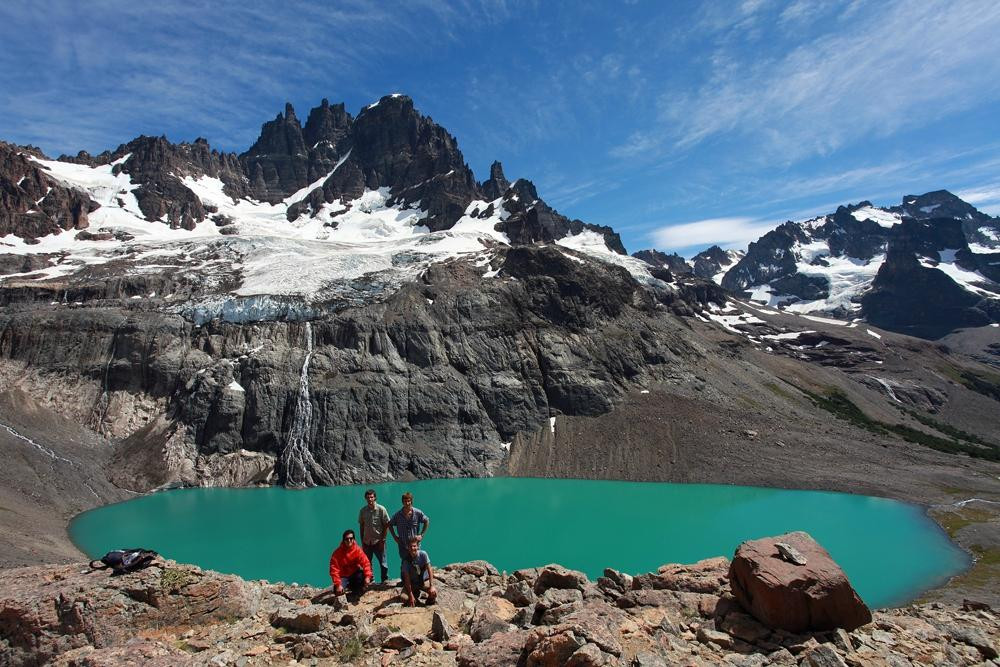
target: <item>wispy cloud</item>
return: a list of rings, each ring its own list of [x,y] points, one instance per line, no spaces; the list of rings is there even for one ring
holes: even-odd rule
[[[975,188],[961,191],[955,194],[965,201],[973,205],[996,202],[1000,202],[1000,183],[993,183]]]
[[[142,132],[155,133],[193,127],[223,148],[241,150],[250,145],[263,119],[262,108],[278,112],[285,101],[317,103],[324,94],[334,99],[348,91],[359,106],[386,93],[384,78],[372,85],[372,72],[385,60],[407,51],[419,60],[426,40],[451,44],[461,37],[461,28],[473,20],[487,23],[510,15],[504,2],[441,3],[434,0],[395,4],[346,0],[334,4],[287,0],[279,8],[262,1],[191,3],[184,0],[163,0],[152,5],[121,0],[96,0],[86,3],[61,2],[41,4],[14,2],[0,4],[0,88],[18,93],[0,96],[0,117],[7,118],[2,134],[37,143],[49,151],[101,150]]]
[[[792,162],[808,155],[824,155],[861,138],[886,136],[902,128],[918,126],[944,116],[1000,97],[1000,41],[995,38],[1000,26],[1000,5],[968,0],[927,0],[917,4],[899,1],[870,5],[865,18],[797,45],[788,52],[762,57],[752,50],[727,49],[717,59],[706,82],[693,92],[666,91],[661,97],[661,132],[680,148],[690,148],[716,135],[737,135],[757,145],[767,159]],[[804,2],[785,8],[788,19],[808,13]],[[648,142],[649,148],[655,150],[659,144]]]
[[[779,224],[748,217],[722,217],[669,225],[656,229],[648,235],[656,248],[667,250],[678,250],[690,247],[709,244],[717,244],[724,247],[743,247]]]

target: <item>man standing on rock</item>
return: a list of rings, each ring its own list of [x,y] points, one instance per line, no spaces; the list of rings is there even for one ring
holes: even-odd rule
[[[331,556],[329,570],[336,596],[343,594],[345,588],[349,588],[359,593],[364,592],[373,579],[370,561],[356,542],[354,531],[348,528],[343,534],[341,543]]]
[[[389,517],[385,507],[376,503],[376,492],[372,489],[368,489],[365,493],[366,505],[361,508],[359,515],[360,534],[362,538],[362,548],[373,568],[374,564],[374,557],[378,558],[380,565],[380,582],[385,583],[388,573],[386,558],[386,540],[389,523]]]
[[[413,507],[413,496],[409,491],[402,495],[402,508],[395,513],[389,523],[389,532],[397,543],[400,560],[406,560],[408,556],[408,545],[411,538],[416,538],[419,543],[429,527],[429,518],[420,510]]]
[[[426,604],[431,605],[436,601],[437,591],[433,584],[433,572],[427,552],[419,549],[420,540],[417,535],[409,539],[407,545],[407,554],[401,565],[403,586],[407,599],[408,606],[415,606],[420,593],[423,591],[427,593]]]

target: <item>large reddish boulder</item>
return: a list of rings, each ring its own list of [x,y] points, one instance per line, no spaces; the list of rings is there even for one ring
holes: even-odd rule
[[[783,535],[744,542],[737,549],[730,566],[729,577],[733,594],[740,605],[765,625],[798,633],[808,631],[841,628],[852,630],[872,621],[871,612],[852,587],[846,575],[825,550],[806,532],[794,532]]]

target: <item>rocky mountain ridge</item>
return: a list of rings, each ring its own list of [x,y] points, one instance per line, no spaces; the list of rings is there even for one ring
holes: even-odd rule
[[[0,392],[17,392],[110,440],[109,476],[121,487],[141,492],[170,485],[331,484],[505,472],[692,481],[709,477],[719,456],[746,463],[746,476],[785,466],[783,446],[815,438],[816,428],[797,431],[797,424],[830,422],[828,396],[844,396],[873,422],[839,419],[827,431],[842,457],[845,445],[890,438],[909,462],[937,452],[961,452],[989,462],[996,457],[998,381],[987,367],[995,355],[985,350],[975,358],[836,322],[822,322],[733,299],[711,280],[733,256],[710,248],[686,274],[627,257],[614,230],[563,217],[547,205],[527,179],[510,183],[497,162],[484,183],[473,180],[453,137],[401,96],[388,96],[353,117],[338,105],[320,104],[302,126],[291,107],[263,126],[260,139],[244,155],[220,154],[201,139],[186,145],[143,136],[108,153],[53,162],[30,150],[6,146],[11,171],[0,173],[4,188],[16,193],[24,177],[95,201],[84,230],[30,236],[23,212],[10,218],[18,231],[0,237]],[[617,424],[638,395],[648,415],[662,415],[621,454],[613,434],[599,441],[592,435]],[[769,456],[747,456],[745,433],[766,433]],[[664,404],[687,417],[663,422]],[[577,419],[594,422],[568,439]],[[760,415],[775,415],[777,428]]]
[[[714,245],[696,254],[689,261],[675,253],[667,254],[654,249],[648,249],[635,252],[632,256],[643,261],[656,268],[665,269],[675,274],[689,274],[721,284],[721,280],[725,273],[743,257],[744,252],[733,250],[724,250],[716,245]]]
[[[832,214],[800,222],[787,221],[749,245],[746,254],[727,270],[719,282],[724,288],[771,307],[844,319],[860,319],[888,330],[935,340],[956,330],[1000,324],[1000,219],[989,217],[944,189],[917,196],[907,194],[899,206],[879,208],[866,201],[840,207]]]
[[[430,118],[418,113],[409,97],[393,93],[362,109],[355,119],[341,104],[332,105],[326,99],[310,111],[304,128],[290,103],[274,120],[263,123],[258,140],[243,154],[220,153],[200,137],[192,143],[171,144],[165,137],[142,136],[94,157],[83,151],[75,156],[59,156],[58,161],[92,167],[113,166],[113,174],[128,174],[142,218],[190,230],[216,211],[183,182],[185,177],[219,179],[224,193],[235,200],[245,199],[277,205],[287,201],[287,218],[291,223],[303,216],[317,217],[335,208],[349,207],[366,191],[389,187],[389,204],[422,210],[422,224],[432,231],[448,230],[464,215],[471,201],[495,201],[511,188],[498,161],[492,165],[490,178],[479,184],[466,164],[454,137]],[[524,180],[515,192],[523,202],[511,225],[517,224],[516,242],[551,241],[587,228],[602,234],[616,252],[625,252],[614,230],[569,220],[544,205],[531,183]],[[23,199],[18,178],[32,166],[23,164],[19,169],[0,170],[0,183]],[[5,232],[24,239],[36,239],[40,228],[11,220]],[[5,144],[4,160],[15,162],[22,149]]]

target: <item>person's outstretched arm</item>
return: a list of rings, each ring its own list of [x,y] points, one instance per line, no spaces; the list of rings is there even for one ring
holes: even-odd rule
[[[339,594],[342,592],[340,571],[339,573],[339,567],[333,554],[332,554],[330,559],[329,572],[334,588],[335,593]]]

